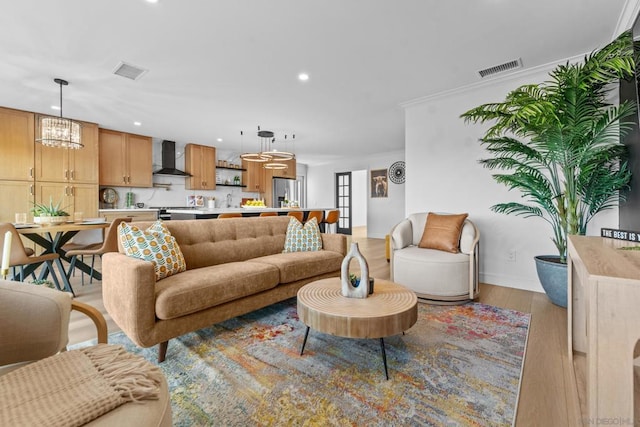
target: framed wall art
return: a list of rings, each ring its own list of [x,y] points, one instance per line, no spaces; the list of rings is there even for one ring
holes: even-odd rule
[[[371,198],[384,198],[388,197],[388,180],[387,169],[380,169],[376,170],[371,170],[371,181],[370,185],[371,189]]]

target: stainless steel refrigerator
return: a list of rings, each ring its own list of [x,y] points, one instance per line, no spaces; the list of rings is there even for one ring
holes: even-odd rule
[[[280,208],[285,200],[289,202],[298,202],[300,207],[306,207],[302,204],[304,203],[303,198],[301,181],[292,179],[278,178],[273,178],[272,186],[273,190],[272,197],[274,208]]]

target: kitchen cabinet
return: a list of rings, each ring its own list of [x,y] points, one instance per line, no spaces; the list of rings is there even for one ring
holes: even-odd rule
[[[0,156],[0,180],[24,180],[33,181],[34,177],[34,146],[35,134],[34,123],[35,117],[34,113],[4,108],[0,108],[0,152],[2,152],[2,156]]]
[[[158,211],[149,209],[137,210],[128,209],[126,210],[101,210],[99,214],[100,217],[105,218],[108,222],[112,222],[115,218],[132,218],[132,222],[143,221],[154,221],[157,219],[157,215]]]
[[[186,189],[205,190],[214,190],[216,187],[216,169],[215,165],[216,157],[216,152],[215,147],[206,146],[194,144],[187,144],[185,148],[185,171],[192,175],[187,180],[185,184]]]
[[[36,182],[36,199],[38,203],[49,204],[51,199],[55,205],[60,202],[60,207],[72,216],[76,212],[82,212],[84,217],[90,218],[98,215],[98,184],[83,184],[81,183],[73,184],[61,182]]]
[[[35,181],[63,182],[72,183],[85,183],[98,184],[99,153],[98,148],[98,124],[82,123],[81,143],[85,146],[80,149],[63,149],[55,147],[50,147],[37,143],[35,149]]]
[[[103,186],[138,187],[152,187],[152,141],[151,137],[144,136],[104,129],[99,129],[99,183]]]
[[[15,222],[15,213],[27,213],[27,222],[33,222],[33,216],[31,212],[33,205],[35,192],[34,183],[27,181],[20,181],[0,180],[0,210],[0,222]]]
[[[296,158],[284,161],[278,161],[278,163],[283,163],[287,165],[286,169],[273,170],[273,177],[285,178],[296,179]]]
[[[252,192],[265,193],[271,190],[267,188],[266,175],[266,171],[263,166],[263,163],[259,162],[251,162],[243,160],[242,166],[245,170],[242,174],[242,182],[246,187],[246,192]]]

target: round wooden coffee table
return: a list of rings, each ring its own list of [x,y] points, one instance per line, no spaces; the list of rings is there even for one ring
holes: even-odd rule
[[[387,379],[388,375],[384,342],[384,337],[400,334],[412,327],[417,322],[417,298],[414,292],[398,284],[385,280],[375,279],[374,292],[364,299],[343,297],[341,293],[341,282],[339,278],[330,278],[309,283],[299,290],[297,296],[297,309],[299,318],[307,327],[300,354],[303,354],[310,328],[325,333],[337,336],[351,338],[379,338],[384,366]]]

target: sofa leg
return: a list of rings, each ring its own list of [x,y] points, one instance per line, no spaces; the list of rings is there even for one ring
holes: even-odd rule
[[[165,359],[168,346],[168,341],[165,341],[158,344],[158,363],[162,363]]]

